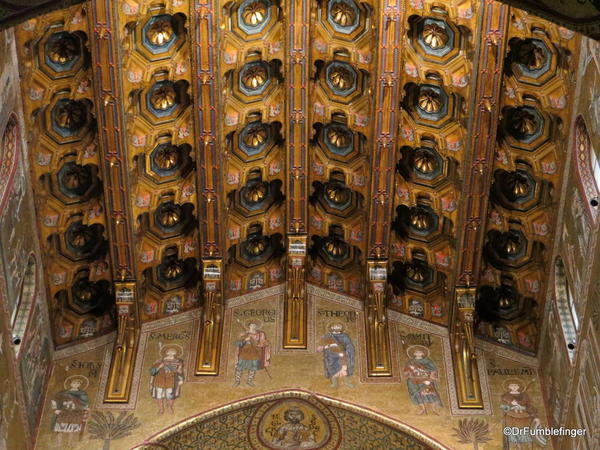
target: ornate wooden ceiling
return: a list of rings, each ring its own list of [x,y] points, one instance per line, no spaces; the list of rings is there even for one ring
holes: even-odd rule
[[[365,300],[369,375],[391,375],[386,308],[451,327],[462,407],[481,407],[473,334],[532,354],[536,351],[554,223],[553,208],[557,204],[579,35],[522,11],[494,2],[408,0],[292,2],[265,1],[94,1],[29,20],[17,28],[40,232],[46,251],[45,265],[55,342],[61,345],[117,329],[107,401],[127,401],[140,323],[200,306],[203,316],[196,363],[196,375],[218,374],[224,300],[286,281],[284,348],[307,347],[306,282]]]

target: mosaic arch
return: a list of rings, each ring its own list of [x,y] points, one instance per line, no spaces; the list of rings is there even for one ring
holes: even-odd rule
[[[576,167],[576,171],[580,189],[586,201],[587,206],[585,209],[594,222],[597,220],[600,197],[600,192],[596,181],[594,177],[594,170],[592,158],[592,153],[594,150],[591,146],[591,142],[583,116],[578,116],[575,123],[574,144],[574,155]]]
[[[140,450],[161,449],[173,450],[186,448],[207,449],[224,449],[233,448],[266,449],[300,448],[313,449],[372,448],[400,448],[407,450],[448,449],[420,431],[359,406],[304,391],[294,390],[260,395],[214,409],[186,419],[154,435],[134,449]]]
[[[0,179],[4,181],[0,186],[0,216],[10,195],[19,156],[19,126],[16,118],[14,114],[10,116],[2,135],[2,139],[0,149]]]

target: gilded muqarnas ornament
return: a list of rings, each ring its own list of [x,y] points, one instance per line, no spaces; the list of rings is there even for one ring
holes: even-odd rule
[[[176,93],[174,87],[170,84],[164,84],[159,87],[152,92],[150,100],[152,107],[157,110],[163,111],[167,111],[175,105],[176,101]]]
[[[518,109],[512,114],[511,121],[512,128],[519,133],[523,135],[531,135],[535,133],[538,128],[538,125],[535,116],[523,109]]]
[[[262,182],[258,182],[246,188],[243,195],[244,199],[249,203],[258,203],[265,199],[267,194],[267,188],[266,183]]]
[[[246,25],[251,26],[256,26],[260,24],[265,20],[267,13],[267,6],[261,1],[256,1],[247,5],[244,9],[242,13],[242,19]]]
[[[449,37],[445,29],[434,23],[428,23],[423,29],[422,36],[423,40],[428,47],[435,50],[443,47],[447,44]]]
[[[169,145],[170,146],[165,146],[158,149],[154,157],[154,161],[158,168],[162,170],[170,170],[174,168],[178,165],[179,161],[179,153],[176,147]]]
[[[338,148],[344,148],[349,146],[351,142],[352,137],[349,131],[341,127],[337,126],[330,126],[327,132],[327,138],[329,142],[333,145]]]
[[[356,14],[353,8],[348,4],[342,1],[340,1],[333,4],[331,8],[331,17],[334,22],[340,26],[345,27],[351,26],[355,22],[356,18]]]
[[[331,239],[326,242],[325,246],[325,250],[330,256],[335,257],[333,258],[343,256],[346,252],[346,243],[338,239]]]
[[[86,113],[85,108],[79,101],[69,100],[68,101],[60,103],[57,108],[55,116],[55,124],[59,127],[71,131],[76,131],[82,127],[86,120]]]
[[[177,260],[171,262],[165,267],[163,269],[163,273],[164,277],[168,280],[174,280],[182,276],[184,271],[184,267],[182,262]]]
[[[71,233],[69,243],[74,247],[78,248],[82,248],[86,247],[89,243],[93,241],[94,237],[93,231],[88,227],[83,225],[78,227]]]
[[[64,65],[74,60],[79,55],[80,49],[77,38],[69,33],[62,33],[60,37],[52,42],[48,50],[48,57],[54,64]]]
[[[418,107],[427,113],[436,113],[440,111],[442,104],[439,94],[432,90],[428,89],[420,92],[418,99]]]
[[[505,183],[512,194],[517,198],[521,198],[526,196],[529,192],[530,187],[527,178],[516,172],[514,172],[507,175]]]
[[[181,219],[181,207],[178,205],[167,205],[162,208],[159,214],[159,224],[166,228],[170,228],[174,227],[180,223]]]
[[[151,44],[159,47],[164,45],[171,41],[174,35],[174,32],[172,24],[171,19],[166,17],[164,17],[157,20],[151,24],[146,33],[148,39]]]
[[[263,126],[257,126],[252,128],[248,131],[244,137],[244,142],[246,146],[254,148],[258,147],[266,142],[267,138],[267,133]]]
[[[337,183],[328,183],[325,189],[325,194],[327,198],[333,203],[338,204],[343,204],[347,203],[350,197],[349,189]]]
[[[503,290],[503,291],[499,298],[498,303],[501,308],[506,308],[510,306],[512,302],[512,298],[506,290]]]
[[[414,160],[414,167],[419,171],[426,174],[432,173],[436,168],[436,162],[434,157],[429,152],[424,150],[421,150],[416,152]]]
[[[351,71],[346,68],[342,66],[337,65],[331,71],[329,75],[329,80],[333,87],[341,91],[347,90],[351,88],[354,80],[354,76]]]
[[[61,180],[64,187],[70,191],[77,193],[81,193],[86,191],[89,187],[91,183],[91,175],[89,171],[84,167],[76,164],[72,164],[69,168],[63,175]]]
[[[532,42],[525,42],[518,46],[517,55],[517,61],[525,66],[530,70],[537,70],[541,69],[544,65],[546,60],[546,56],[543,49],[534,43]]]
[[[410,219],[410,224],[416,229],[422,231],[427,230],[432,227],[432,223],[430,215],[421,208],[416,208],[411,212]]]
[[[94,292],[92,288],[88,282],[85,282],[76,289],[74,294],[79,302],[84,303],[90,303],[94,296]]]
[[[421,266],[415,264],[411,264],[409,265],[408,265],[406,273],[408,278],[412,281],[416,283],[421,283],[425,281],[426,276],[425,272]]]
[[[266,248],[266,244],[265,239],[262,235],[258,237],[254,237],[245,243],[245,249],[248,254],[252,256],[258,256],[265,252]]]
[[[262,65],[256,65],[247,69],[244,73],[242,77],[242,82],[247,89],[253,90],[257,89],[265,84],[268,78],[268,74],[266,68]]]
[[[520,246],[520,244],[518,238],[512,236],[507,239],[507,240],[504,246],[504,251],[508,256],[512,256],[518,253]]]

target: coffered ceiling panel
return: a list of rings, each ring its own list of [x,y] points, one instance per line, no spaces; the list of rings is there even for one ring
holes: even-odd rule
[[[283,3],[270,0],[219,1],[204,5],[188,1],[123,0],[109,5],[93,2],[49,13],[17,26],[35,193],[39,199],[39,233],[47,252],[46,270],[56,342],[62,344],[125,327],[201,307],[203,327],[219,335],[222,301],[288,281],[290,333],[301,335],[306,281],[362,300],[375,298],[377,313],[367,313],[367,321],[385,323],[384,307],[442,325],[452,325],[455,289],[476,290],[476,332],[487,339],[532,353],[536,351],[554,226],[553,210],[560,187],[579,35],[518,9],[465,0],[446,2],[409,0],[398,3],[347,0]],[[124,306],[122,283],[135,288],[135,310]],[[212,372],[220,344],[211,338],[200,353],[210,350]],[[483,14],[494,10],[497,29],[484,28]],[[474,231],[478,238],[465,237],[465,230]],[[298,349],[307,344],[298,336]]]

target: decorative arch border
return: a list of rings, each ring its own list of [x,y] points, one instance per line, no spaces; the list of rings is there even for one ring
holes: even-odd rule
[[[292,389],[290,390],[281,390],[244,398],[189,417],[162,430],[148,438],[142,443],[136,446],[131,450],[144,450],[167,449],[167,447],[159,442],[186,429],[196,423],[202,422],[226,413],[268,401],[284,399],[301,399],[306,400],[315,399],[327,406],[337,407],[364,416],[401,432],[436,450],[449,450],[450,448],[445,446],[430,436],[405,423],[367,408],[348,402],[343,401],[327,396],[300,389]]]
[[[2,133],[2,137],[0,143],[0,180],[4,180],[0,185],[0,216],[2,216],[7,202],[11,194],[21,150],[20,141],[20,126],[17,117],[15,113],[11,113]]]
[[[591,142],[584,119],[581,115],[578,115],[575,122],[573,141],[573,156],[580,190],[586,201],[586,212],[594,224],[598,216],[598,209],[591,206],[590,201],[595,198],[600,202],[600,193],[593,175],[593,169],[591,165],[590,151],[592,151]]]
[[[577,342],[577,331],[572,322],[571,313],[569,305],[568,294],[569,286],[568,288],[569,281],[567,275],[567,270],[561,256],[557,256],[553,265],[553,278],[555,303],[561,325],[562,335],[566,345],[569,358],[572,365],[575,359],[576,348],[570,349],[567,344]]]
[[[40,270],[39,263],[36,257],[35,253],[31,252],[28,257],[27,270],[29,271],[31,267],[33,271],[28,279],[26,275],[22,282],[19,294],[19,299],[14,320],[11,319],[11,326],[13,335],[19,336],[22,341],[16,348],[17,359],[21,359],[22,355],[21,350],[23,347],[31,325],[33,312],[37,302],[40,286]]]

